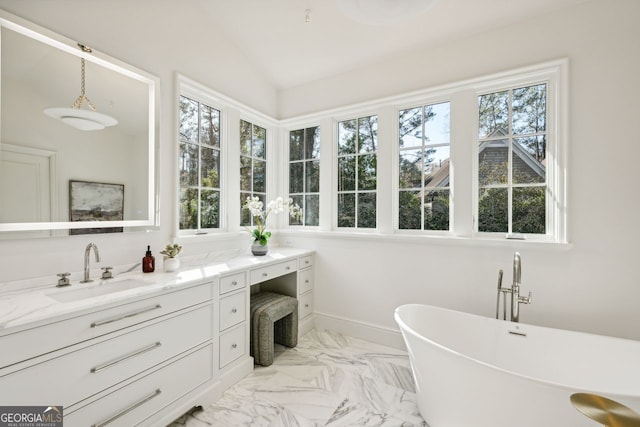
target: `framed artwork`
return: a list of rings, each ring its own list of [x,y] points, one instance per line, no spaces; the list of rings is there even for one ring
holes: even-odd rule
[[[81,181],[69,180],[69,203],[70,221],[114,221],[123,220],[124,202],[124,184],[115,184]],[[98,227],[100,228],[76,229],[70,229],[70,234],[74,235],[83,234],[109,233],[122,232],[124,227]]]

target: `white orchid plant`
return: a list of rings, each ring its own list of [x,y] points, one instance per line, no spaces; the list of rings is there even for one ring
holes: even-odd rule
[[[266,245],[268,240],[271,236],[271,232],[265,230],[268,218],[270,214],[277,214],[282,212],[286,209],[288,209],[290,217],[299,219],[302,215],[302,211],[299,205],[295,204],[290,197],[286,202],[282,197],[278,197],[267,204],[266,211],[262,201],[257,197],[247,197],[243,208],[249,211],[254,220],[255,229],[248,228],[250,227],[245,227],[248,232],[254,237],[255,241],[262,245]]]

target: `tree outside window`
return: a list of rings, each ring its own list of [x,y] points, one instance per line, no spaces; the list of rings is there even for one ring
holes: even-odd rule
[[[240,120],[240,198],[241,226],[252,226],[253,219],[249,211],[242,208],[248,197],[258,197],[266,207],[266,129],[244,120]]]
[[[320,167],[319,152],[320,148],[319,127],[311,127],[304,129],[294,130],[289,133],[289,196],[293,199],[294,203],[302,207],[303,217],[290,217],[289,225],[319,226],[319,175]]]
[[[546,164],[547,142],[547,87],[545,83],[480,95],[478,99],[479,120],[478,159],[478,200],[477,231],[484,232],[546,234],[546,201],[547,187]]]
[[[378,118],[376,115],[338,122],[338,152],[337,223],[338,227],[359,228],[376,228],[377,211],[376,206],[377,166],[377,134]]]
[[[179,192],[179,230],[188,230],[213,229],[220,227],[220,195],[221,191],[220,176],[220,111],[193,99],[180,95],[179,110]]]
[[[398,120],[399,128],[399,159],[398,228],[402,230],[450,230],[450,102],[444,102],[399,111]]]

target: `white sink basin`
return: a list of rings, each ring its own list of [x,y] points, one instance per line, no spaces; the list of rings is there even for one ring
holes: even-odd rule
[[[122,280],[100,284],[74,284],[72,289],[58,289],[54,292],[50,292],[47,296],[59,302],[70,302],[123,291],[143,286],[148,286],[149,284],[144,281],[129,279]]]

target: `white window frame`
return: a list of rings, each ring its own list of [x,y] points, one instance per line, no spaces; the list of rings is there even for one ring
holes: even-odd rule
[[[399,187],[399,157],[402,150],[399,147],[399,113],[404,110],[419,108],[423,109],[427,106],[445,103],[449,103],[450,109],[450,115],[453,103],[449,96],[441,94],[437,94],[426,98],[419,102],[413,102],[394,107],[394,120],[395,128],[393,133],[394,137],[393,142],[393,162],[392,175],[394,180],[393,193],[393,229],[396,234],[418,235],[423,234],[441,236],[450,236],[454,234],[454,229],[455,225],[454,220],[454,169],[455,163],[454,146],[458,144],[453,140],[451,128],[449,135],[450,163],[449,184],[449,230],[407,229],[399,229],[399,194],[401,189]],[[422,207],[423,211],[421,215],[422,221],[422,227],[424,227],[424,198],[423,196]],[[450,127],[453,125],[450,117]]]
[[[332,198],[333,202],[332,217],[332,229],[343,232],[356,233],[378,233],[380,228],[380,150],[380,123],[381,115],[379,110],[358,110],[336,117],[332,121],[332,137],[331,141],[332,149],[333,171]],[[376,116],[378,128],[376,150],[374,153],[376,156],[376,189],[363,191],[355,190],[356,202],[356,215],[354,227],[342,227],[338,226],[338,221],[339,195],[338,191],[339,157],[338,151],[339,123],[345,121],[354,120],[358,121],[361,118],[369,117]],[[357,195],[362,192],[373,193],[376,195],[376,227],[368,228],[357,226]],[[356,168],[356,183],[357,181],[357,166]],[[356,151],[355,156],[359,155]]]
[[[271,175],[273,175],[272,169],[273,161],[271,160],[274,156],[273,152],[273,142],[272,144],[273,134],[271,127],[255,117],[242,114],[237,122],[238,138],[237,142],[238,162],[237,174],[238,178],[238,193],[236,198],[243,206],[245,198],[239,198],[243,192],[240,187],[240,181],[241,177],[240,168],[241,164],[240,160],[243,156],[251,159],[252,165],[256,158],[253,153],[249,156],[243,155],[240,150],[240,133],[241,121],[247,122],[253,126],[256,126],[265,129],[265,155],[264,159],[265,165],[265,199],[264,203],[266,208],[267,203],[274,198],[270,191],[273,186],[269,184],[272,180]],[[244,227],[241,223],[243,213],[242,206],[239,206],[240,212],[237,223],[237,227]],[[249,228],[254,226],[254,218],[251,216]],[[251,192],[250,190],[251,198],[255,194],[252,181]],[[272,218],[269,218],[268,225],[272,224]]]
[[[174,235],[178,237],[222,233],[228,230],[227,218],[228,200],[228,191],[226,190],[228,161],[228,108],[225,107],[224,102],[217,97],[215,92],[184,77],[178,76],[176,94],[175,118],[174,122],[176,127],[174,149],[175,168],[174,172],[176,201],[174,212]],[[180,213],[180,189],[179,164],[180,154],[179,105],[181,95],[216,109],[220,112],[220,208],[219,228],[197,229],[181,230],[179,225]]]
[[[289,224],[288,218],[285,222],[286,226],[294,228],[298,227],[308,229],[316,229],[320,227],[321,213],[320,202],[322,199],[321,195],[322,191],[321,179],[322,175],[322,143],[322,127],[318,124],[311,124],[298,127],[284,128],[284,146],[286,147],[283,151],[283,161],[285,165],[284,177],[284,187],[289,198],[293,196],[290,193],[290,166],[292,162],[300,162],[305,163],[311,160],[306,159],[290,161],[290,136],[291,132],[302,130],[306,139],[306,130],[312,128],[317,128],[317,131],[320,136],[319,147],[319,154],[317,160],[319,163],[320,180],[319,185],[319,191],[316,193],[305,191],[301,193],[296,193],[296,195],[302,195],[304,204],[299,206],[303,209],[303,215],[301,218],[301,224]],[[319,200],[318,225],[306,225],[306,195],[317,195]],[[303,168],[303,180],[306,178],[306,164]],[[306,191],[306,184],[304,188]]]
[[[473,209],[473,224],[472,237],[478,239],[512,239],[532,241],[567,243],[566,216],[566,154],[568,139],[566,130],[567,120],[567,82],[568,64],[566,60],[561,60],[495,76],[473,85],[476,105],[473,125],[474,135],[472,156],[473,160],[473,181],[472,185]],[[546,207],[546,234],[536,234],[512,235],[505,233],[478,232],[478,216],[479,191],[478,172],[479,168],[478,159],[479,150],[478,143],[479,125],[477,105],[478,96],[489,93],[536,85],[542,83],[547,85],[547,107]],[[511,215],[511,206],[508,213]]]

